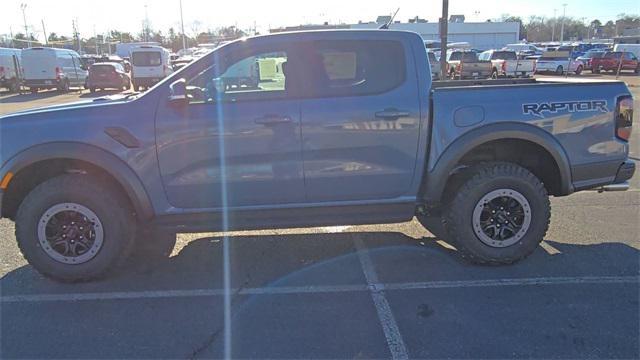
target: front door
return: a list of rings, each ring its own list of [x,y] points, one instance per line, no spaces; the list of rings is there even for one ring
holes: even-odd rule
[[[170,203],[175,207],[190,209],[213,209],[262,205],[282,205],[304,201],[304,185],[302,169],[299,102],[289,95],[291,81],[284,76],[282,69],[289,56],[285,48],[272,48],[255,50],[217,51],[215,63],[195,69],[200,73],[185,74],[190,100],[188,106],[177,108],[162,100],[156,118],[156,134],[159,162],[163,183]]]

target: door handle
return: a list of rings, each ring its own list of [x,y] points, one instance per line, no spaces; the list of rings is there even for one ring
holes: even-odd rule
[[[266,115],[264,116],[256,119],[253,121],[257,124],[265,125],[280,124],[291,123],[292,121],[291,117],[287,116],[273,115]]]
[[[398,109],[386,109],[382,111],[380,111],[375,113],[376,118],[380,118],[388,120],[396,120],[399,118],[405,117],[409,117],[410,116],[409,112],[397,110]]]

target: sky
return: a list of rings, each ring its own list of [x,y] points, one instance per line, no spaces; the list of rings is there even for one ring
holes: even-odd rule
[[[404,22],[416,16],[436,23],[441,13],[442,0],[403,0],[387,1],[371,0],[365,1],[331,0],[308,1],[300,0],[242,0],[238,1],[182,0],[185,26],[185,33],[191,35],[197,32],[232,25],[245,29],[255,28],[264,33],[268,28],[314,23],[356,23],[360,20],[373,21],[379,15],[387,15],[400,8],[396,19]],[[140,33],[146,12],[152,28],[165,31],[171,26],[180,31],[180,15],[179,0],[108,0],[102,1],[52,0],[1,0],[3,13],[0,25],[0,36],[25,31],[21,4],[26,4],[25,14],[30,33],[43,40],[42,20],[48,33],[55,32],[60,35],[72,35],[72,21],[76,18],[81,37],[86,38],[115,29],[136,33]],[[519,16],[526,20],[531,15],[553,17],[555,8],[559,17],[562,13],[562,4],[566,3],[566,15],[587,21],[597,18],[603,22],[614,20],[619,13],[640,14],[640,1],[634,0],[449,0],[449,14],[465,14],[467,22],[495,19],[504,14]]]

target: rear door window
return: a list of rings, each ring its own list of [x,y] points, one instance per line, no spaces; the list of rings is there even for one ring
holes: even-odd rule
[[[406,73],[406,64],[403,44],[397,41],[375,40],[352,41],[348,39],[347,40],[318,41],[304,44],[301,49],[300,64],[292,63],[287,65],[293,68],[299,68],[306,78],[309,84],[308,88],[311,96],[318,97],[362,96],[385,93],[399,86],[405,81]]]
[[[153,52],[147,51],[145,52],[134,52],[132,55],[132,61],[134,66],[142,66],[140,67],[149,66],[160,66],[162,63],[161,54],[158,52]]]

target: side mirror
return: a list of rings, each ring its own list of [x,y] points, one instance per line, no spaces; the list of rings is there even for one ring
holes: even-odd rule
[[[182,78],[177,80],[169,85],[170,92],[169,99],[169,103],[177,105],[187,105],[189,101],[187,94],[186,87],[186,79]]]

